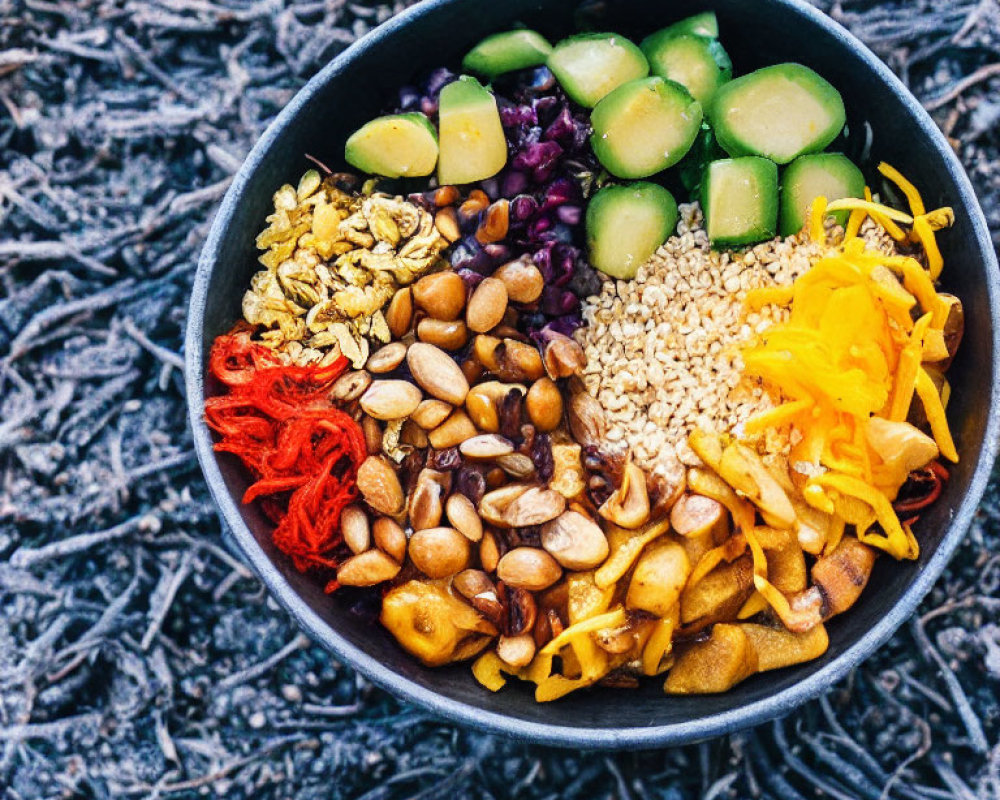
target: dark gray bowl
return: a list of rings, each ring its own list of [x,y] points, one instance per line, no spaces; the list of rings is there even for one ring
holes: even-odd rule
[[[915,608],[943,569],[975,513],[994,461],[998,429],[998,287],[996,258],[974,193],[950,146],[917,102],[874,55],[833,21],[798,0],[696,0],[611,2],[603,28],[637,36],[707,7],[718,12],[723,40],[740,74],[767,63],[796,60],[817,70],[843,91],[851,134],[846,145],[856,156],[864,151],[867,123],[871,124],[871,159],[890,162],[919,185],[930,207],[947,204],[956,208],[956,226],[939,236],[946,263],[943,285],[962,299],[966,313],[966,340],[949,376],[954,388],[949,414],[962,460],[954,469],[942,499],[917,525],[922,551],[919,561],[902,563],[880,559],[864,596],[854,609],[829,623],[830,647],[822,659],[752,678],[724,695],[696,697],[665,697],[656,679],[634,692],[598,688],[552,704],[536,705],[526,687],[511,686],[495,695],[477,686],[466,665],[434,670],[422,667],[397,647],[388,634],[337,598],[324,595],[321,581],[299,574],[270,542],[270,526],[255,506],[238,502],[249,480],[234,458],[216,455],[202,416],[203,399],[216,389],[204,381],[204,362],[213,338],[228,329],[240,315],[240,298],[257,263],[253,240],[271,206],[271,194],[284,182],[294,182],[309,165],[302,155],[310,153],[337,169],[347,133],[392,101],[399,86],[432,66],[455,63],[480,37],[522,21],[556,39],[572,30],[575,0],[427,0],[384,25],[336,58],[301,90],[256,144],[226,195],[201,257],[191,300],[186,346],[187,384],[191,423],[199,460],[226,523],[248,562],[309,635],[383,688],[462,724],[548,744],[610,748],[659,746],[701,739],[756,724],[783,714],[826,689],[886,641]]]

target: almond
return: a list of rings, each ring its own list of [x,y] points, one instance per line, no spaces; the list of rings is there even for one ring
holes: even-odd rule
[[[479,333],[485,333],[500,324],[506,311],[508,302],[507,288],[502,281],[493,277],[487,277],[476,287],[471,296],[466,311],[466,322],[470,330]]]
[[[457,406],[463,404],[469,390],[469,385],[460,367],[449,355],[436,346],[423,342],[417,342],[410,346],[407,353],[407,362],[414,379],[427,393],[436,398]],[[416,402],[407,414],[417,407]]]
[[[416,409],[423,397],[419,387],[405,380],[378,380],[373,382],[361,397],[360,404],[363,410],[371,417],[382,420],[392,420],[407,417]]]

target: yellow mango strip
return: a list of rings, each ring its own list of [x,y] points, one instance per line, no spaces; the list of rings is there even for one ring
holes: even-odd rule
[[[957,463],[959,458],[948,424],[939,393],[928,373],[920,366],[917,373],[915,389],[917,394],[921,401],[933,436],[942,455],[950,461]]]
[[[809,505],[816,509],[835,516],[835,506],[833,501],[827,494],[822,487],[815,484],[808,484],[802,491],[803,497]]]
[[[560,649],[569,644],[578,637],[595,632],[604,628],[613,628],[625,624],[626,616],[624,607],[618,606],[616,609],[580,622],[570,626],[544,646],[538,653],[556,655]]]
[[[846,527],[846,521],[838,515],[834,514],[832,522],[828,530],[827,540],[823,549],[823,555],[829,555],[839,544],[843,537]]]
[[[846,244],[857,238],[861,225],[868,214],[862,209],[853,209],[850,213],[845,229],[844,242]]]
[[[760,311],[765,305],[773,305],[786,306],[792,301],[793,290],[791,285],[777,285],[775,286],[760,287],[748,290],[743,302],[745,310],[753,312]]]
[[[679,610],[676,603],[671,614],[656,621],[653,631],[643,648],[641,661],[643,674],[650,676],[658,674],[663,657],[669,653],[672,647],[672,637],[679,621]]]
[[[859,539],[864,542],[879,547],[899,559],[915,559],[919,552],[908,539],[890,502],[877,488],[850,476],[828,473],[810,479],[810,482],[835,490],[845,496],[854,498],[870,506],[885,534],[884,537],[874,534],[864,534],[869,539],[863,539],[859,529]]]
[[[902,274],[904,288],[916,297],[922,309],[933,314],[931,325],[937,328],[941,328],[947,319],[948,307],[938,296],[928,272],[920,264],[915,258],[907,257],[892,257],[885,259],[885,265],[896,269]]]
[[[808,218],[808,226],[810,239],[814,242],[821,244],[826,244],[825,229],[824,225],[827,206],[827,198],[821,195],[815,197],[810,207]]]
[[[727,508],[733,518],[737,531],[744,534],[753,529],[756,512],[750,503],[740,498],[732,488],[720,477],[713,473],[697,468],[690,468],[688,472],[688,487],[692,491],[715,500]]]
[[[847,198],[834,201],[827,206],[827,214],[836,211],[860,209],[864,211],[880,225],[897,241],[902,241],[907,238],[906,233],[895,223],[899,222],[910,226],[914,219],[909,215],[873,201],[871,193],[866,186],[865,193],[865,199]]]
[[[614,527],[609,534],[610,555],[594,573],[594,581],[598,588],[605,589],[614,584],[628,571],[645,545],[668,530],[670,526],[669,517],[657,521],[648,523],[634,532]]]
[[[769,428],[778,428],[789,423],[798,415],[809,410],[814,404],[813,400],[808,398],[800,400],[796,400],[784,403],[771,409],[753,415],[744,423],[743,430],[748,434],[758,433]]]
[[[923,336],[931,321],[932,314],[924,314],[915,324],[908,343],[904,347],[900,354],[895,376],[891,398],[886,416],[891,421],[902,421],[906,419],[912,400],[917,381],[923,354]]]
[[[753,525],[745,534],[746,541],[751,551],[754,567],[754,575],[766,578],[768,569],[765,554],[754,532]]]
[[[942,408],[947,409],[951,394],[951,386],[945,377],[940,393]]]
[[[534,699],[538,702],[546,702],[558,699],[577,689],[592,685],[602,678],[610,669],[608,654],[603,650],[588,636],[578,636],[572,642],[573,650],[581,666],[581,674],[579,678],[567,678],[561,675],[551,675],[537,683]]]
[[[925,207],[921,195],[914,185],[909,181],[898,171],[886,162],[880,162],[877,168],[880,173],[899,188],[906,198],[913,217],[919,216],[925,214]]]
[[[685,586],[693,586],[699,582],[713,570],[723,561],[731,562],[742,555],[746,548],[747,544],[745,536],[741,533],[736,533],[728,539],[723,544],[713,548],[703,554],[689,575]]]
[[[754,583],[756,591],[763,597],[785,625],[791,627],[791,621],[795,616],[786,597],[764,577],[754,574]]]
[[[747,619],[767,609],[769,604],[765,597],[759,591],[755,591],[748,599],[741,608],[737,614],[737,618],[742,620]]]
[[[943,268],[943,258],[938,247],[934,233],[925,217],[917,217],[913,224],[913,233],[922,245],[927,258],[929,275],[932,280],[937,280]]]

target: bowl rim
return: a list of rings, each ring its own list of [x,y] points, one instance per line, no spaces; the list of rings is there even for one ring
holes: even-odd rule
[[[937,580],[968,528],[986,488],[1000,442],[1000,381],[992,382],[983,448],[966,491],[937,549],[893,607],[872,629],[828,664],[797,683],[760,700],[705,717],[646,727],[615,727],[587,728],[536,722],[494,712],[444,696],[388,668],[355,646],[329,625],[296,593],[244,524],[235,498],[227,491],[203,416],[202,399],[204,386],[201,327],[215,255],[241,195],[262,158],[302,106],[361,51],[375,47],[398,30],[442,7],[459,4],[467,0],[423,0],[377,27],[335,57],[306,83],[268,126],[240,167],[223,199],[202,250],[192,288],[185,339],[185,381],[189,417],[196,453],[211,493],[222,514],[222,522],[247,561],[278,602],[312,638],[382,688],[403,699],[419,705],[448,720],[483,731],[553,746],[604,749],[627,747],[647,748],[689,743],[747,728],[783,715],[820,694],[883,645],[912,613]],[[982,211],[963,166],[925,109],[888,67],[863,43],[832,18],[801,0],[770,0],[774,4],[809,18],[843,42],[867,67],[896,91],[953,175],[959,191],[958,199],[970,212],[970,223],[978,246],[985,255],[984,280],[989,302],[994,376],[1000,359],[1000,283],[996,257]]]

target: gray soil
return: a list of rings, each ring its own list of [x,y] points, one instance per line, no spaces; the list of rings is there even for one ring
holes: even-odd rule
[[[249,148],[271,118],[328,58],[402,7],[328,0],[0,0],[0,794],[0,798],[226,797],[231,798],[636,798],[906,798],[914,800],[1000,798],[1000,485],[995,481],[967,539],[919,613],[884,649],[826,695],[779,722],[705,744],[656,752],[585,756],[519,744],[447,725],[375,689],[305,638],[226,548],[186,431],[180,348],[194,263],[217,203]],[[873,47],[931,110],[966,165],[1000,243],[1000,7],[995,0],[823,1],[821,5]]]

